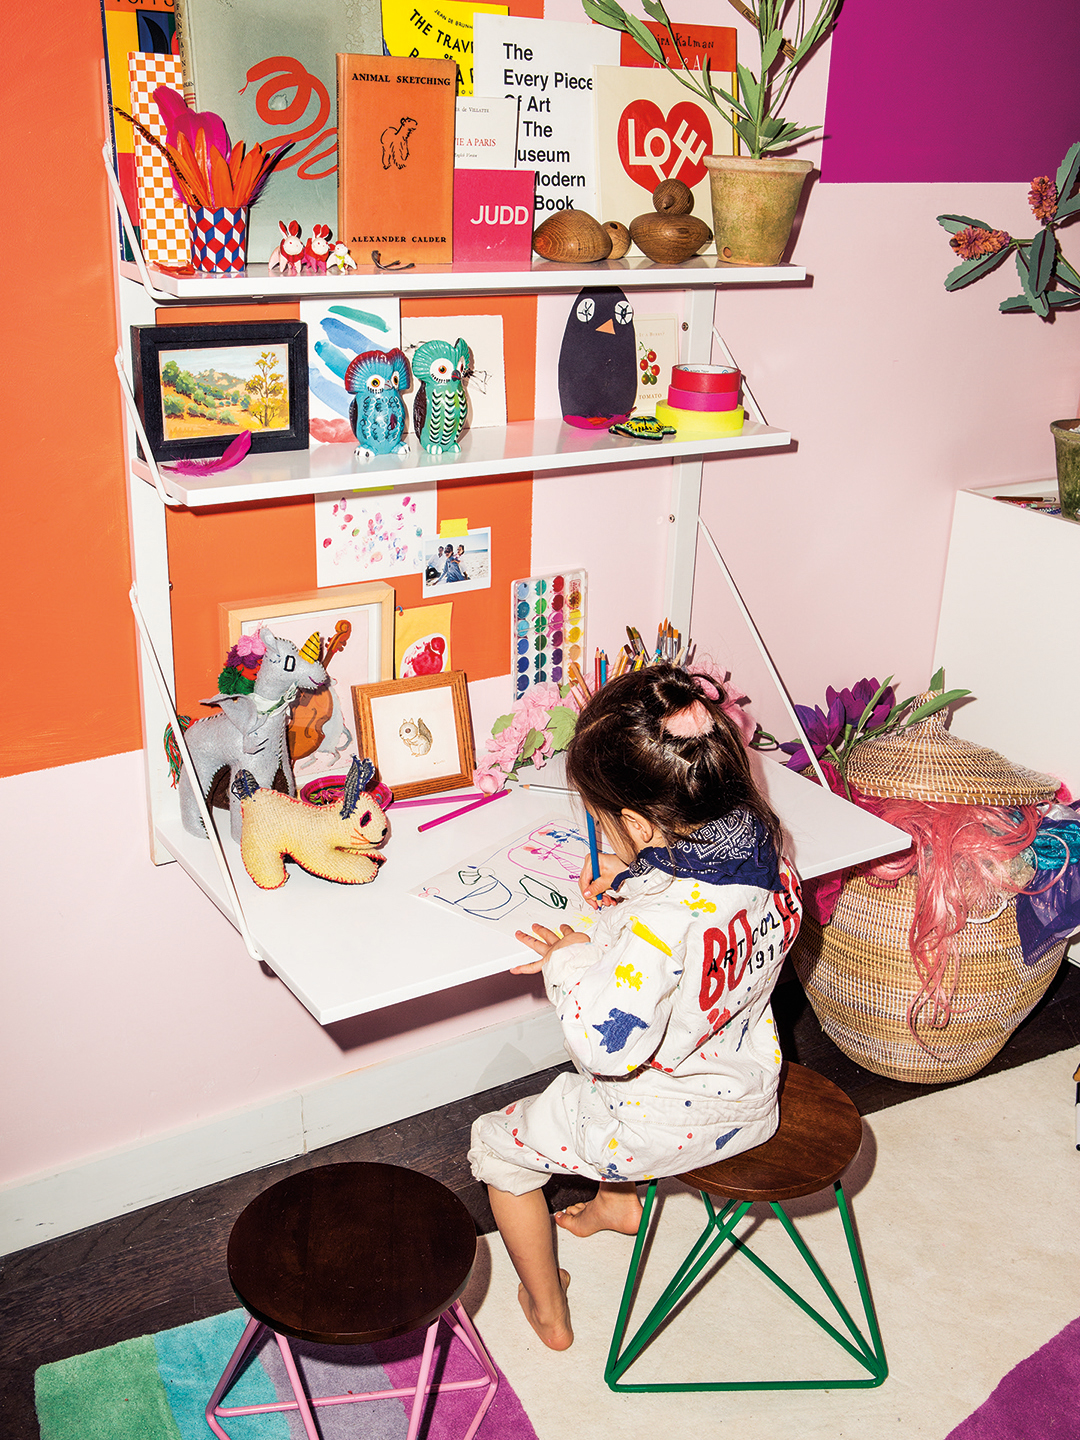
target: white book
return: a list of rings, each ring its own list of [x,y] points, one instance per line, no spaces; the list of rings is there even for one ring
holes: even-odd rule
[[[637,216],[653,212],[652,192],[663,180],[678,179],[689,185],[694,195],[693,213],[712,229],[710,180],[703,156],[733,153],[733,130],[711,107],[702,103],[664,68],[595,67],[597,175],[603,221],[617,220],[628,226]],[[712,241],[702,253],[716,252]]]
[[[517,168],[536,171],[535,224],[560,209],[580,209],[599,220],[594,134],[595,120],[594,65],[619,65],[620,34],[601,25],[477,14],[474,23],[474,88],[478,94],[512,96],[518,104]]]
[[[457,98],[456,107],[455,153],[454,169],[479,169],[510,170],[516,168],[518,108],[515,98],[502,96],[486,97],[469,96]]]

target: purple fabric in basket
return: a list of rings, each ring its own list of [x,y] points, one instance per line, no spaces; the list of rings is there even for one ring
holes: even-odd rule
[[[1080,1322],[1080,1317],[1065,1327],[1060,1333],[1008,1373],[984,1403],[948,1435],[947,1440],[1070,1440],[1080,1432],[1080,1415],[1077,1398],[1080,1394]]]

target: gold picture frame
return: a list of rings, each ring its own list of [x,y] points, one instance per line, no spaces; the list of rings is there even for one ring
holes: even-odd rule
[[[355,736],[347,728],[353,719],[352,692],[356,685],[392,679],[394,672],[395,590],[385,582],[368,582],[245,600],[221,602],[218,607],[222,658],[244,634],[252,634],[266,626],[277,636],[301,646],[317,631],[321,640],[321,658],[327,666],[331,685],[300,699],[292,709],[288,733],[289,750],[299,782],[348,769],[348,756],[356,750]],[[333,691],[333,706],[323,694],[328,688]],[[327,724],[338,732],[328,736]]]
[[[429,675],[355,686],[353,692],[355,719],[362,752],[376,764],[380,778],[400,800],[472,784],[475,754],[466,678],[462,670]]]

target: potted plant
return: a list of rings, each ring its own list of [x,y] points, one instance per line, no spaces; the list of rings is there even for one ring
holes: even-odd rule
[[[616,0],[581,0],[586,13],[592,21],[628,33],[648,55],[732,125],[746,150],[746,155],[705,157],[710,175],[718,258],[742,265],[776,265],[786,248],[805,179],[812,168],[810,161],[778,156],[818,128],[785,120],[780,115],[799,69],[834,27],[842,0],[821,0],[812,19],[801,0],[751,0],[750,6],[731,0],[737,10],[757,26],[760,58],[757,74],[741,63],[737,67],[737,94],[733,96],[714,83],[706,60],[698,72],[686,65],[672,24],[660,0],[641,0],[649,18],[666,28],[678,65],[673,62],[644,22],[623,10]],[[782,29],[790,11],[795,27],[792,41],[786,40]]]
[[[946,277],[945,288],[950,291],[965,287],[995,269],[1008,255],[1013,253],[1023,293],[1003,300],[998,307],[1004,313],[1024,312],[1037,314],[1045,321],[1051,320],[1059,309],[1080,306],[1080,273],[1064,259],[1056,229],[1080,215],[1080,140],[1069,148],[1053,180],[1047,175],[1033,178],[1029,191],[1029,206],[1041,227],[1031,239],[1019,239],[980,220],[961,215],[943,214],[936,219],[950,234],[950,246],[961,262]],[[1063,517],[1080,522],[1080,420],[1072,418],[1052,421],[1050,426],[1055,442],[1059,496]]]

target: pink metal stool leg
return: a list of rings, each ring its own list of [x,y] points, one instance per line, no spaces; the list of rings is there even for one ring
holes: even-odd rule
[[[407,1440],[416,1440],[420,1423],[429,1392],[428,1382],[430,1373],[438,1324],[437,1318],[427,1329],[423,1353],[416,1384],[410,1418]]]
[[[486,1388],[479,1407],[462,1440],[472,1440],[497,1392],[499,1380],[497,1369],[460,1301],[456,1301],[428,1327],[417,1380],[413,1386],[371,1392],[308,1398],[286,1336],[251,1318],[206,1407],[207,1424],[219,1440],[231,1440],[218,1422],[221,1418],[294,1410],[299,1412],[308,1440],[319,1440],[312,1411],[317,1407],[383,1399],[413,1399],[407,1440],[417,1440],[428,1396],[432,1392]],[[273,1335],[278,1345],[295,1400],[248,1406],[225,1407],[219,1404],[257,1343],[267,1331]],[[473,1380],[449,1381],[434,1385],[429,1382],[439,1320],[444,1321],[486,1373]]]
[[[250,1317],[242,1335],[215,1388],[207,1404],[205,1413],[208,1426],[220,1440],[230,1440],[217,1422],[216,1417],[220,1401],[231,1385],[235,1377],[263,1332],[267,1327],[262,1322]]]

